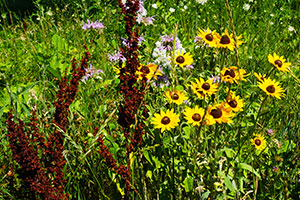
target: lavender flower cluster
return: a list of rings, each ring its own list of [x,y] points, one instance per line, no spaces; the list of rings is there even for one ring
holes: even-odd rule
[[[85,72],[85,75],[82,79],[83,82],[87,81],[90,77],[94,77],[99,78],[101,77],[97,76],[99,73],[103,73],[103,70],[99,70],[94,67],[90,64],[90,67],[88,68],[84,68]]]
[[[88,23],[84,24],[82,27],[82,29],[86,30],[89,29],[95,29],[99,30],[99,29],[101,30],[105,28],[105,27],[102,23],[97,21],[93,22],[88,19],[87,20]]]

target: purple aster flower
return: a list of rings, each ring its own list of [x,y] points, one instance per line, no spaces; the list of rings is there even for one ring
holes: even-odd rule
[[[140,36],[138,39],[138,45],[141,45],[143,41],[145,41],[144,37]]]
[[[115,63],[120,61],[120,60],[124,62],[125,60],[126,62],[126,58],[120,53],[122,52],[116,52],[114,55],[108,54],[109,55],[109,59],[110,61]]]
[[[161,46],[158,48],[161,50],[165,49],[166,50],[170,52],[173,50],[174,35],[165,35],[161,36]],[[175,42],[175,48],[176,50],[179,46],[177,42]]]
[[[87,22],[89,22],[85,24],[82,26],[82,30],[83,28],[84,30],[93,28],[94,29],[102,29],[106,27],[100,22],[97,21],[93,22],[88,20],[90,19],[87,19]]]
[[[212,80],[213,78],[213,83],[217,83],[221,82],[221,80],[220,76],[217,76],[211,75]]]
[[[184,103],[189,106],[190,106],[190,103],[186,100],[184,100]]]
[[[121,38],[122,42],[123,45],[129,47],[130,47],[129,41],[127,39],[123,38]]]
[[[200,44],[198,43],[204,41],[198,36],[196,36],[195,35],[194,42],[195,45]]]
[[[270,129],[268,129],[267,132],[269,135],[273,135],[274,134],[274,130]]]
[[[91,24],[88,18],[87,21],[88,23],[83,25],[82,29],[87,30],[85,29],[90,29],[91,28]]]
[[[187,69],[189,70],[194,68],[193,65],[187,65],[186,68]]]
[[[148,25],[153,24],[154,18],[154,16],[150,17],[146,17],[142,16],[138,18],[137,21],[138,23],[142,23],[141,22],[147,26]]]
[[[100,74],[98,73],[103,73],[103,70],[99,70],[92,66],[92,65],[91,63],[89,68],[85,68],[85,73],[86,71],[84,78],[83,76],[82,81],[87,81],[89,78],[94,76],[95,75]]]
[[[158,76],[156,82],[154,82],[154,86],[157,87],[157,86],[161,87],[165,86],[164,85],[168,87],[170,84],[167,76],[165,75],[161,75],[163,76]]]
[[[92,23],[92,28],[97,29],[102,29],[106,27],[100,22],[96,21],[97,22]]]

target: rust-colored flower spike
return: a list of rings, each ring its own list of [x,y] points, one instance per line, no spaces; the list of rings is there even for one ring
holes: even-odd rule
[[[64,149],[63,144],[64,139],[62,132],[55,127],[53,128],[53,132],[46,140],[39,132],[35,110],[32,113],[31,121],[25,131],[25,125],[20,119],[17,125],[13,120],[12,112],[10,113],[7,121],[8,127],[8,135],[10,142],[10,147],[13,153],[13,157],[20,166],[20,170],[18,170],[18,177],[26,182],[22,185],[27,193],[25,198],[21,192],[16,194],[18,199],[34,199],[57,200],[64,200],[69,198],[68,194],[64,194],[64,186],[66,182],[64,178],[63,168],[65,164],[63,153]],[[81,62],[80,66],[76,65],[75,60],[72,61],[72,79],[68,80],[66,74],[61,80],[59,84],[59,90],[56,96],[57,100],[53,103],[56,110],[54,116],[54,123],[63,130],[66,130],[68,123],[68,112],[70,104],[74,101],[79,82],[84,75],[85,71],[84,69],[87,65],[89,54],[87,51]],[[39,158],[38,154],[39,150],[43,153],[43,157]],[[31,138],[27,137],[31,134]]]
[[[142,120],[138,122],[132,135],[130,135],[130,126],[135,123],[135,117],[138,110],[141,108],[145,121],[148,115],[145,102],[143,102],[147,78],[142,73],[142,79],[138,85],[138,86],[134,84],[137,82],[137,77],[136,73],[140,65],[138,58],[138,52],[137,54],[138,46],[139,32],[137,27],[135,27],[136,23],[136,18],[138,9],[140,4],[138,0],[127,0],[125,5],[119,0],[119,4],[121,9],[124,16],[125,26],[125,32],[127,36],[126,40],[129,42],[126,46],[121,47],[121,51],[122,55],[126,58],[126,63],[125,67],[120,70],[120,92],[123,96],[124,101],[120,104],[119,109],[118,123],[122,126],[123,131],[126,138],[131,140],[129,145],[128,143],[128,150],[129,152],[133,151],[136,147],[142,143],[142,136],[145,132],[144,129],[145,125]],[[120,69],[122,65],[120,62]]]

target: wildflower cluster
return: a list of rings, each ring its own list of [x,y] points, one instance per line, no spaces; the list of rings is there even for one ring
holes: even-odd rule
[[[237,48],[244,42],[240,40],[242,37],[241,35],[236,38],[237,40],[236,42],[234,39],[233,34],[229,34],[228,30],[226,28],[224,33],[220,35],[215,30],[211,31],[208,27],[206,30],[201,30],[200,28],[198,34],[195,39],[196,42],[200,42],[201,41],[203,45],[205,45],[209,47],[221,48],[228,49],[231,51],[233,51],[235,47],[235,42],[236,44]]]
[[[174,40],[174,35],[163,35],[162,37],[161,35],[161,40],[156,42],[156,47],[154,48],[152,56],[155,58],[154,63],[164,67],[166,68],[170,68],[171,66],[171,53],[173,50],[174,41],[175,43],[175,52],[181,52],[179,53],[185,52],[185,50],[182,45],[181,42],[178,37],[175,37],[175,41]]]

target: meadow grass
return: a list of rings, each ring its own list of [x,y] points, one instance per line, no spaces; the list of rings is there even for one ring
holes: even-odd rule
[[[148,17],[154,16],[153,25],[138,24],[139,32],[145,39],[139,47],[139,62],[145,65],[152,63],[160,65],[159,69],[167,77],[169,85],[152,77],[147,83],[144,98],[148,112],[149,118],[143,121],[146,125],[142,145],[129,155],[126,148],[128,140],[118,123],[119,109],[124,97],[120,93],[120,81],[115,69],[120,67],[118,62],[112,62],[108,54],[112,55],[119,51],[122,44],[122,38],[126,38],[123,18],[117,1],[93,1],[89,4],[79,0],[64,6],[54,7],[37,4],[38,10],[29,17],[18,20],[12,17],[15,13],[7,12],[1,13],[0,42],[0,115],[1,119],[0,160],[1,166],[0,199],[15,199],[17,194],[24,192],[21,187],[26,183],[19,178],[20,165],[14,160],[9,144],[7,125],[8,113],[11,109],[15,117],[29,123],[32,109],[36,110],[40,133],[46,138],[50,135],[48,127],[53,125],[55,110],[54,103],[61,79],[66,69],[69,79],[71,62],[73,57],[79,61],[83,54],[85,44],[91,56],[89,62],[95,69],[104,71],[96,73],[87,79],[81,81],[75,100],[71,105],[68,116],[69,122],[67,130],[63,132],[64,140],[64,148],[63,155],[66,162],[63,170],[65,177],[65,194],[69,194],[71,199],[120,199],[125,197],[131,199],[300,199],[299,139],[300,129],[300,104],[299,87],[300,71],[299,2],[279,0],[275,2],[258,0],[250,1],[239,0],[235,1],[218,1],[208,0],[203,5],[194,1],[177,1],[173,0],[159,1],[146,0],[144,4]],[[244,101],[243,110],[236,111],[231,120],[211,124],[208,117],[197,126],[189,124],[185,114],[187,107],[193,108],[197,105],[205,110],[207,117],[211,115],[208,111],[214,106],[228,100],[232,90]],[[154,54],[157,43],[163,35],[178,37],[182,47],[193,56],[193,69],[181,68],[173,61],[168,66],[159,61]],[[201,78],[208,81],[213,76],[221,78],[223,67],[237,66],[245,71],[244,80],[233,84],[217,80],[218,90],[206,98],[200,98],[195,94],[191,85]],[[231,51],[225,48],[214,48],[204,45],[201,41],[195,44],[194,40],[200,29],[204,30],[208,28],[222,34],[226,29],[233,34],[233,26],[236,37],[242,35],[243,44]],[[126,189],[125,182],[118,173],[109,167],[100,153],[101,149],[97,140],[101,136],[117,163],[129,166],[131,187],[129,196],[125,195]],[[262,82],[255,77],[253,73],[261,73],[279,82],[284,91],[284,96],[280,99],[267,95],[258,85]],[[169,117],[179,123],[163,132],[152,123],[161,110],[167,111],[172,109],[177,116]],[[268,56],[274,53],[285,58],[291,65],[286,73],[279,70],[268,61]],[[187,102],[182,104],[170,103],[165,94],[176,89],[187,96]],[[102,22],[106,28],[99,30],[82,28],[88,20]],[[262,149],[255,143],[257,139],[266,146]],[[173,52],[177,48],[173,39],[171,46]],[[142,120],[141,113],[136,113],[137,121]],[[95,135],[93,133],[95,126],[99,129]],[[174,61],[171,50],[168,55]]]

